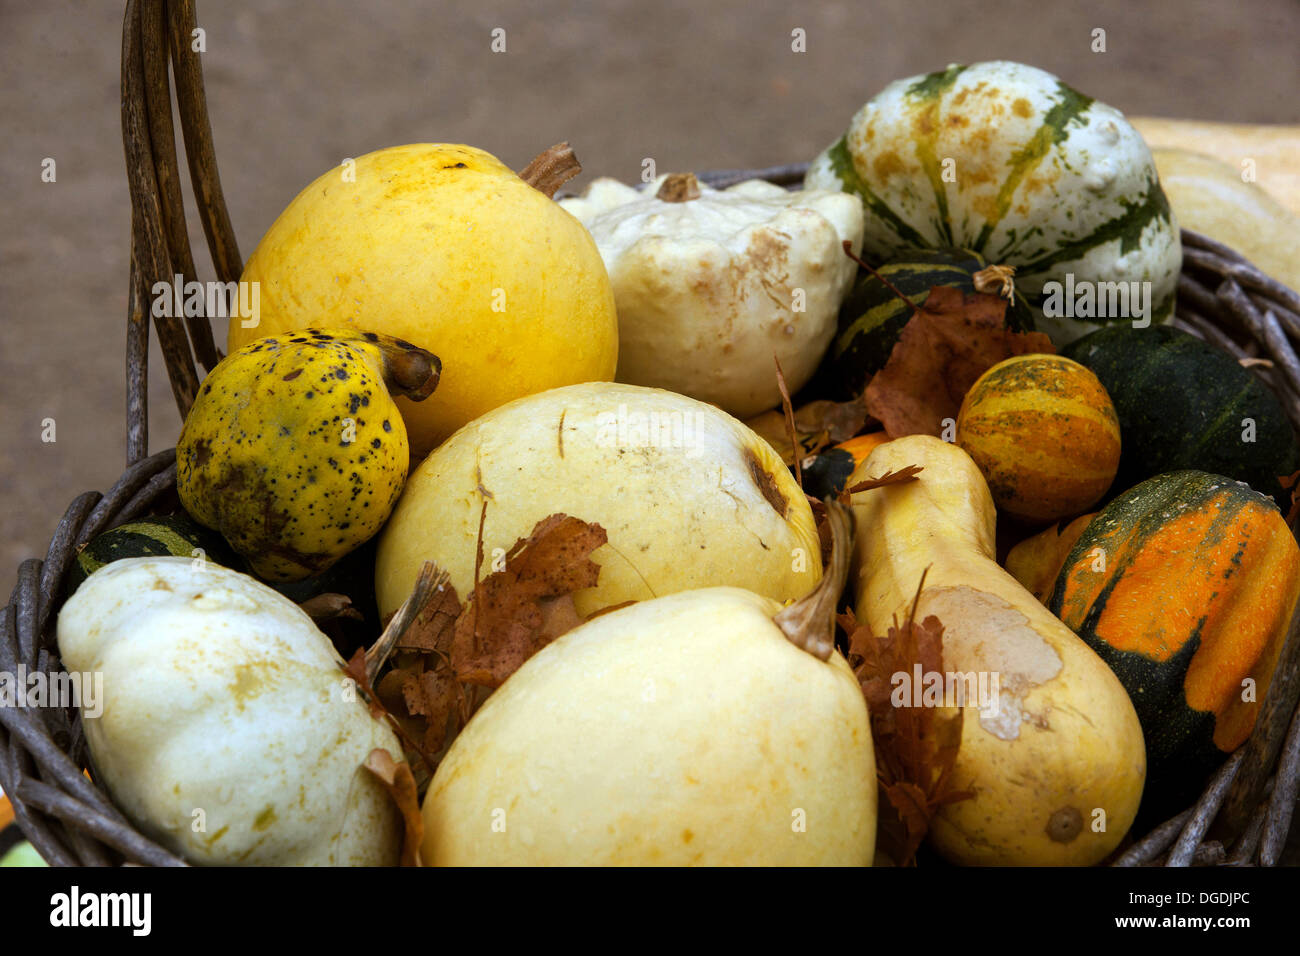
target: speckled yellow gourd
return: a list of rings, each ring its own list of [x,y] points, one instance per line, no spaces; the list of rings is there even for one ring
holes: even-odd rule
[[[612,287],[594,241],[578,220],[491,155],[466,145],[412,144],[372,152],[325,173],[305,188],[277,218],[248,261],[241,279],[259,287],[259,325],[247,330],[238,318],[229,325],[228,348],[232,352],[257,337],[312,326],[370,329],[395,335],[438,353],[444,365],[436,397],[418,406],[399,399],[414,452],[422,457],[459,427],[508,401],[551,388],[615,377],[618,330]]]
[[[207,377],[185,422],[177,447],[177,489],[183,505],[196,520],[221,532],[261,578],[279,581],[297,580],[319,574],[381,529],[401,493],[410,463],[406,427],[389,391],[420,401],[438,385],[439,358],[404,341],[376,333],[345,330],[310,330],[263,338],[228,356]]]

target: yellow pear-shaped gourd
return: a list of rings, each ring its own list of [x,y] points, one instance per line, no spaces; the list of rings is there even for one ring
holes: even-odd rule
[[[789,607],[741,589],[722,587],[683,592],[637,604],[588,621],[539,652],[497,690],[456,739],[433,779],[423,805],[425,863],[443,865],[870,865],[874,854],[877,788],[867,708],[856,678],[831,643],[832,612],[848,568],[847,515],[841,514],[840,556],[814,593]]]
[[[974,797],[947,805],[931,824],[930,841],[945,856],[958,863],[980,865],[1087,865],[1097,863],[1115,849],[1134,819],[1145,780],[1145,748],[1135,710],[1118,679],[1092,650],[995,561],[995,509],[987,486],[973,460],[958,446],[916,434],[879,446],[851,477],[848,485],[914,464],[923,468],[916,481],[875,489],[855,497],[858,618],[882,635],[894,620],[907,619],[924,572],[925,576],[914,619],[935,615],[943,625],[943,675],[975,675],[975,685],[998,689],[985,700],[966,701],[953,783],[956,789],[972,789]]]
[[[617,360],[617,322],[612,289],[599,253],[587,230],[553,200],[486,152],[464,145],[412,144],[370,152],[325,173],[304,189],[270,227],[246,265],[241,281],[257,284],[258,324],[237,315],[229,323],[228,348],[231,352],[260,336],[309,327],[348,327],[390,334],[432,351],[442,360],[442,377],[436,396],[420,405],[399,399],[414,454],[421,457],[463,424],[514,398],[562,385],[613,378]],[[546,187],[544,175],[528,177]]]

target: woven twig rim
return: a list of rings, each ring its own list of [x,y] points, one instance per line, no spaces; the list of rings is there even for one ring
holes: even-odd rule
[[[43,560],[30,559],[19,566],[16,585],[0,617],[0,670],[60,673],[53,621],[76,551],[96,535],[143,514],[176,484],[174,448],[147,457],[148,292],[156,282],[196,278],[181,193],[167,73],[171,66],[191,182],[214,266],[222,282],[238,281],[243,268],[220,185],[199,60],[188,42],[196,20],[193,0],[128,0],[123,23],[122,124],[133,211],[127,330],[127,470],[105,495],[88,491],[69,504]],[[1292,619],[1279,662],[1250,739],[1214,775],[1198,802],[1127,847],[1115,866],[1275,865],[1280,857],[1300,790],[1300,611]],[[131,825],[92,776],[79,714],[73,709],[0,707],[0,785],[12,801],[16,822],[43,857],[53,865],[184,865],[184,861]],[[1174,324],[1229,351],[1247,364],[1279,397],[1296,427],[1300,429],[1300,365],[1294,347],[1300,339],[1300,294],[1266,275],[1231,249],[1204,236],[1183,229],[1184,258]],[[201,368],[210,371],[220,359],[206,316],[184,320],[155,317],[154,324],[182,419],[197,393]],[[791,188],[800,185],[807,163],[752,170],[716,170],[699,174],[699,180],[719,189],[756,177]],[[1237,836],[1231,847],[1209,837],[1217,823]]]

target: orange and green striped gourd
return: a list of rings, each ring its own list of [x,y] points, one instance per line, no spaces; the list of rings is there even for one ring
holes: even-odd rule
[[[1127,689],[1143,726],[1152,781],[1170,786],[1202,775],[1245,741],[1252,730],[1300,594],[1300,548],[1273,500],[1231,479],[1199,471],[1179,471],[1151,478],[1116,498],[1089,523],[1072,548],[1057,579],[1048,607],[1106,661]]]
[[[1022,521],[1039,524],[1079,514],[1100,500],[1112,483],[1120,460],[1121,440],[1118,418],[1108,393],[1094,374],[1076,362],[1057,355],[1031,354],[1009,358],[988,369],[966,393],[956,423],[956,441],[978,465],[1000,511]]]

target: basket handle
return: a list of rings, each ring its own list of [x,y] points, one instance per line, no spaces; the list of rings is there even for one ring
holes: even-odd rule
[[[190,41],[197,20],[193,0],[127,0],[122,39],[122,130],[132,205],[132,262],[127,325],[127,465],[143,459],[148,453],[147,380],[149,321],[151,314],[178,409],[183,419],[194,401],[200,380],[199,365],[209,371],[221,360],[207,316],[157,316],[149,305],[156,284],[193,281],[197,274],[189,243],[172,120],[172,99],[168,76],[169,61],[176,80],[177,103],[191,179],[212,260],[221,282],[237,282],[243,267],[219,180],[199,58]]]

